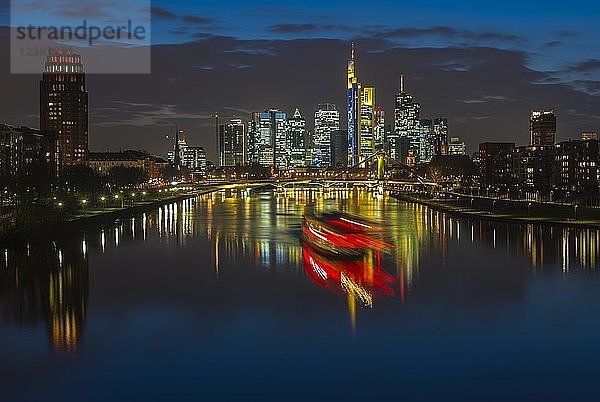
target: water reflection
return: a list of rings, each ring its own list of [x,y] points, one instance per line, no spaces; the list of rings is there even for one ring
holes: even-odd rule
[[[82,339],[87,307],[89,274],[87,254],[87,244],[84,240],[78,244],[70,242],[64,244],[50,243],[46,244],[26,245],[24,250],[13,251],[5,250],[5,259],[0,281],[0,298],[1,316],[4,321],[10,321],[22,326],[33,326],[43,322],[46,326],[48,339],[51,349],[63,353],[73,352],[77,349]]]
[[[418,288],[419,282],[431,283],[431,277],[460,281],[461,259],[475,251],[492,259],[503,255],[514,264],[491,278],[504,299],[512,297],[512,291],[524,288],[523,275],[561,270],[568,279],[568,274],[580,270],[591,273],[598,265],[600,231],[544,225],[528,225],[457,218],[420,205],[404,203],[366,190],[350,189],[291,189],[278,192],[249,193],[245,190],[228,190],[164,206],[153,212],[117,221],[110,225],[90,228],[64,239],[26,246],[17,250],[4,250],[0,272],[0,311],[4,321],[26,326],[44,323],[51,348],[62,353],[77,350],[83,338],[86,317],[89,280],[89,262],[102,261],[103,254],[141,243],[166,250],[209,246],[209,252],[198,256],[198,269],[209,270],[218,278],[233,267],[291,273],[307,286],[317,286],[334,291],[337,298],[346,298],[351,325],[355,329],[357,310],[377,308],[379,298],[410,304],[411,298],[434,294],[439,289],[428,285]],[[332,260],[317,253],[300,241],[301,220],[306,208],[322,211],[339,210],[384,223],[383,239],[394,247],[390,253],[367,253],[363,261],[353,262]],[[507,277],[509,268],[519,273]],[[447,272],[443,271],[449,264],[452,268]]]

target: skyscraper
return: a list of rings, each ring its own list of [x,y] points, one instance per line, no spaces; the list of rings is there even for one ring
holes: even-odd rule
[[[360,116],[359,149],[359,160],[362,161],[371,157],[374,153],[374,138],[376,114],[376,108],[375,87],[364,87],[361,89]]]
[[[360,119],[361,87],[356,74],[354,43],[352,43],[351,50],[351,57],[348,62],[347,75],[347,115],[348,137],[348,165],[352,166],[359,162],[360,142],[359,138],[360,128]]]
[[[401,74],[400,92],[396,94],[395,98],[394,121],[394,138],[391,139],[397,142],[399,138],[407,138],[409,143],[409,151],[417,160],[421,159],[418,157],[421,145],[419,127],[420,104],[415,102],[412,95],[405,92],[404,83],[404,76]],[[393,153],[396,144],[390,144]],[[391,155],[396,159],[400,155]]]
[[[556,132],[556,116],[554,110],[532,110],[530,116],[530,146],[553,146],[555,142]]]
[[[241,119],[233,119],[227,124],[223,124],[219,126],[219,162],[220,166],[240,166],[244,164],[246,159],[245,152],[245,127]]]
[[[295,167],[306,166],[306,146],[305,142],[306,136],[306,120],[301,114],[298,107],[291,118],[288,118],[287,126],[288,130],[288,139],[290,155],[290,159],[289,163],[290,167]]]
[[[80,55],[73,53],[67,49],[50,49],[46,59],[44,72],[40,85],[40,129],[52,137],[56,145],[57,165],[59,169],[67,165],[84,162],[88,159],[88,94],[86,87],[84,68]]]
[[[326,167],[330,166],[331,160],[331,137],[333,132],[340,129],[340,122],[339,113],[337,110],[335,105],[330,103],[326,103],[324,104],[319,104],[318,109],[315,113],[314,136],[314,147],[315,151],[313,159],[313,165],[320,167]]]
[[[432,119],[420,119],[419,122],[420,142],[419,159],[420,163],[425,163],[430,162],[432,158],[435,154],[435,144],[434,125]]]
[[[445,118],[436,118],[433,123],[434,141],[434,155],[448,155],[448,120]]]
[[[348,162],[347,151],[348,147],[347,140],[348,142],[347,130],[336,130],[331,133],[331,166],[337,168],[346,167]]]
[[[374,139],[374,151],[376,152],[385,151],[385,146],[387,133],[386,132],[385,117],[385,113],[380,107],[376,107],[375,114]]]
[[[287,121],[286,114],[276,109],[271,109],[266,111],[253,113],[248,136],[248,141],[250,145],[248,158],[251,163],[258,163],[264,166],[272,166],[276,168],[284,168],[288,166],[289,160],[289,148],[286,140],[287,134]]]
[[[459,137],[452,137],[448,145],[448,154],[451,155],[466,155],[466,145],[464,141],[461,141]]]

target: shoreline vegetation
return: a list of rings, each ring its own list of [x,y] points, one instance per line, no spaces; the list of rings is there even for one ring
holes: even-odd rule
[[[156,192],[136,201],[129,200],[122,202],[120,206],[102,206],[98,205],[79,209],[71,213],[65,213],[59,214],[54,211],[32,219],[26,225],[5,227],[0,233],[0,244],[22,244],[36,239],[62,236],[73,231],[80,230],[87,225],[110,222],[116,219],[127,217],[140,213],[149,212],[161,206],[217,191],[217,187],[184,191],[160,193]]]
[[[423,194],[417,195],[401,192],[389,192],[392,197],[402,201],[423,205],[442,212],[475,219],[500,221],[524,224],[541,224],[587,228],[600,229],[600,208],[580,206],[565,204],[489,198],[488,197],[474,196],[456,193],[448,193],[438,197]]]

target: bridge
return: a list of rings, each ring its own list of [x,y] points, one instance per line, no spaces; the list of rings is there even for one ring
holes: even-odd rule
[[[440,185],[419,175],[412,167],[394,160],[383,152],[378,152],[354,165],[335,172],[325,172],[325,177],[313,178],[295,178],[275,177],[271,179],[256,180],[216,181],[207,184],[211,186],[216,186],[220,189],[229,189],[252,188],[257,189],[270,187],[281,190],[302,186],[303,187],[312,186],[326,188],[346,188],[354,186],[364,186],[374,188],[380,188],[392,191],[397,189],[404,188],[431,190],[436,188]],[[395,177],[390,172],[399,172],[406,176],[401,178]]]

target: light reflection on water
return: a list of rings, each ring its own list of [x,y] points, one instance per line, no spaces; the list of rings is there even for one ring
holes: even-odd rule
[[[365,190],[298,190],[256,193],[224,191],[168,205],[107,226],[88,228],[73,236],[25,246],[21,249],[5,249],[0,267],[0,326],[26,328],[43,324],[51,350],[60,354],[76,354],[82,346],[90,313],[89,307],[90,289],[94,289],[93,272],[106,269],[104,255],[112,255],[121,249],[151,249],[172,253],[182,249],[191,252],[205,246],[209,252],[198,251],[196,267],[219,281],[239,267],[278,274],[291,273],[301,287],[314,287],[330,292],[345,303],[347,324],[351,333],[360,328],[361,320],[383,305],[388,312],[391,305],[406,306],[432,299],[437,303],[451,304],[443,284],[437,283],[436,276],[462,289],[459,297],[482,303],[480,292],[498,293],[498,298],[511,299],[523,289],[527,277],[533,277],[541,272],[559,272],[567,282],[570,274],[593,273],[598,265],[599,231],[556,226],[480,221],[454,217],[417,204],[409,204]],[[321,211],[340,210],[381,222],[384,228],[380,238],[394,246],[392,252],[366,253],[363,261],[352,263],[329,260],[303,245],[300,239],[302,214],[307,209]],[[460,269],[461,259],[474,259],[484,265],[487,259],[504,259],[511,262],[504,272],[494,272],[485,280],[477,275],[468,278],[473,284],[467,284]],[[164,269],[144,260],[146,270]],[[334,286],[323,279],[336,278]],[[142,279],[137,285],[145,286]]]

